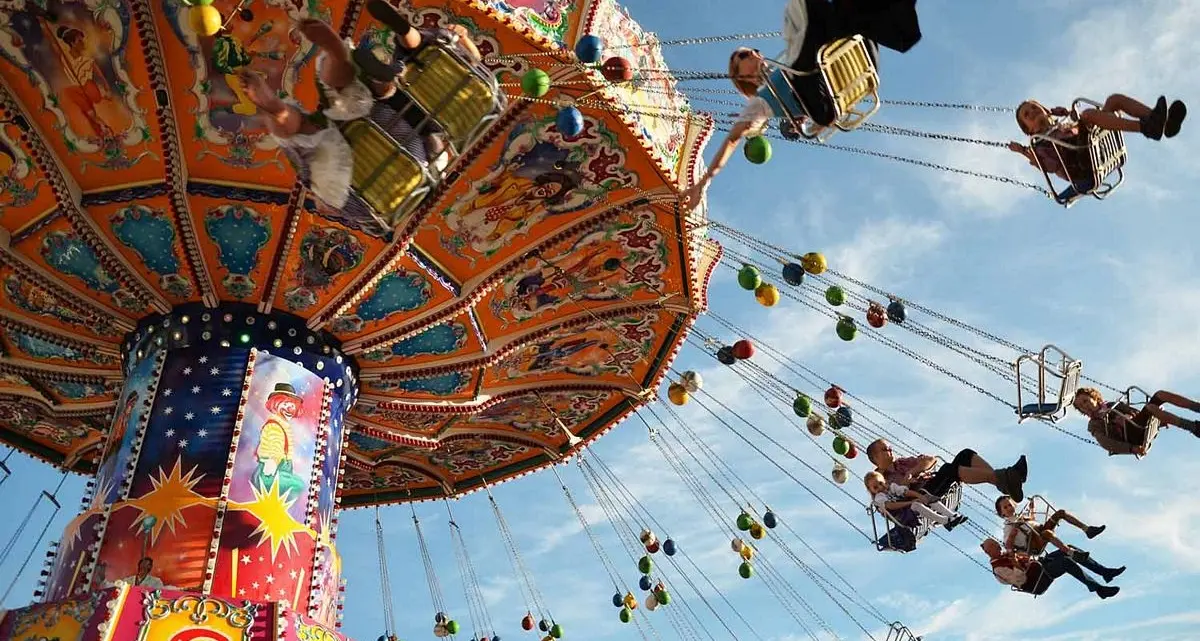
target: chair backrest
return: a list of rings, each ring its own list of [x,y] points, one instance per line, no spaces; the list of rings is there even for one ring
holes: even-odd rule
[[[836,107],[837,120],[842,120],[845,115],[854,113],[860,117],[847,122],[841,122],[839,128],[854,129],[878,109],[878,96],[879,80],[877,70],[866,43],[860,35],[834,41],[823,46],[818,55],[821,71]],[[854,108],[868,98],[874,98],[874,103],[868,112],[863,112]]]
[[[448,45],[440,43],[423,48],[416,56],[414,62],[406,67],[402,87],[420,107],[445,130],[452,144],[461,151],[504,109],[506,98],[487,69],[469,61]]]
[[[354,150],[351,184],[356,193],[390,225],[410,210],[428,192],[432,179],[423,165],[397,141],[369,119],[357,119],[342,126],[342,132]]]

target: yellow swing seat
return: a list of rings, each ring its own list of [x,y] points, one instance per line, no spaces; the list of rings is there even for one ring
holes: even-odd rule
[[[418,205],[438,183],[425,163],[406,148],[405,141],[397,140],[370,119],[362,118],[343,124],[340,129],[354,151],[351,186],[355,194],[364,201],[387,227],[392,228]]]
[[[1074,144],[1041,134],[1032,136],[1030,140],[1031,147],[1040,142],[1052,143],[1060,165],[1067,173],[1069,185],[1061,190],[1055,185],[1054,176],[1043,167],[1035,154],[1035,162],[1044,176],[1052,196],[1057,203],[1068,208],[1080,199],[1088,196],[1102,200],[1120,186],[1124,178],[1123,168],[1127,160],[1127,151],[1121,132],[1092,127],[1088,129],[1083,144]],[[1085,98],[1078,98],[1072,103],[1071,110],[1072,118],[1078,123],[1079,106],[1088,106],[1099,109],[1103,105]],[[1068,163],[1064,155],[1086,154],[1087,170],[1077,170],[1073,176],[1070,167],[1079,163]]]
[[[819,74],[826,94],[831,97],[835,117],[832,125],[828,127],[816,124],[801,100],[792,92],[786,96],[779,95],[781,90],[770,82],[767,86],[775,102],[784,105],[788,114],[780,125],[781,133],[788,139],[798,138],[825,143],[838,131],[851,131],[859,127],[878,111],[880,106],[878,73],[866,42],[860,34],[825,44],[818,51],[818,67],[810,72],[798,71],[776,63],[776,74],[788,74],[798,76],[808,76]]]
[[[1065,417],[1072,403],[1080,381],[1082,363],[1054,345],[1046,345],[1039,353],[1021,355],[1016,361],[1015,366],[1017,389],[1017,404],[1018,424],[1030,419],[1044,420],[1054,423]],[[1035,400],[1026,398],[1024,383],[1030,367],[1036,368],[1037,387]]]
[[[451,45],[438,42],[438,46],[429,46],[420,51],[399,77],[400,89],[408,94],[426,114],[445,131],[451,145],[460,152],[466,149],[505,109],[508,99],[500,89],[493,74],[480,63],[470,61]]]

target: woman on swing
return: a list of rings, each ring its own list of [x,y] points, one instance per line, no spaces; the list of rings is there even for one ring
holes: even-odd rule
[[[1080,388],[1074,396],[1073,405],[1081,414],[1089,419],[1088,429],[1099,445],[1112,455],[1124,454],[1145,455],[1148,445],[1145,441],[1147,426],[1151,417],[1157,418],[1163,426],[1172,425],[1181,428],[1200,438],[1200,421],[1185,419],[1162,408],[1165,403],[1200,414],[1200,403],[1175,393],[1161,390],[1154,393],[1139,411],[1124,402],[1106,402],[1100,392],[1093,388]]]
[[[748,100],[748,104],[716,153],[705,175],[683,194],[683,207],[688,211],[697,205],[712,179],[724,166],[742,138],[762,131],[773,116],[782,116],[765,96],[789,93],[801,101],[808,116],[818,125],[831,126],[835,118],[835,107],[818,73],[812,73],[818,66],[818,53],[822,46],[842,38],[861,35],[867,42],[872,58],[877,58],[876,44],[904,54],[922,38],[914,0],[788,0],[783,31],[787,46],[783,61],[792,69],[806,75],[782,74],[782,86],[767,87],[768,72],[767,61],[758,50],[742,47],[732,53],[729,62],[729,75],[734,85]]]

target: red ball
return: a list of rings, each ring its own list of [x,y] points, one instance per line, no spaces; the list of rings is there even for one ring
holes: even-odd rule
[[[855,445],[851,442],[845,456],[848,459],[853,459],[857,457],[858,451]]]
[[[534,620],[531,615],[527,615],[521,620],[521,625],[524,630],[532,630],[534,626]]]
[[[609,81],[613,83],[629,82],[633,77],[633,70],[630,61],[622,57],[611,57],[605,61],[601,67],[602,75]]]
[[[824,395],[824,401],[827,406],[833,409],[837,408],[842,404],[843,392],[840,388],[834,385],[827,390]]]
[[[660,549],[660,543],[657,541],[655,541],[650,544],[645,546],[647,551],[652,554],[657,553]]]
[[[738,359],[743,360],[751,358],[754,353],[754,348],[752,343],[749,340],[743,339],[736,342],[733,346],[733,355]]]
[[[866,313],[866,319],[869,325],[874,328],[881,328],[887,323],[887,312],[879,303],[871,302]]]

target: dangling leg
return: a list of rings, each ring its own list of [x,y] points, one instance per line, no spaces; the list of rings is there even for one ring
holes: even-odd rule
[[[1153,394],[1147,404],[1157,405],[1168,404],[1195,412],[1200,413],[1200,402],[1190,399],[1179,394],[1163,390],[1159,390]]]
[[[1118,592],[1119,588],[1101,585],[1083,571],[1080,565],[1071,559],[1067,554],[1060,552],[1055,552],[1048,555],[1041,561],[1043,568],[1049,575],[1057,577],[1063,574],[1068,574],[1087,587],[1089,591],[1096,593],[1103,599],[1113,596]]]
[[[324,53],[325,57],[318,71],[320,80],[336,92],[348,87],[357,80],[355,68],[351,58],[350,50],[334,30],[327,23],[314,19],[304,19],[299,22],[298,27],[302,34]]]
[[[1089,539],[1094,538],[1103,532],[1107,527],[1103,525],[1097,526],[1089,526],[1069,512],[1060,509],[1054,512],[1046,521],[1043,525],[1044,529],[1053,530],[1059,522],[1066,522],[1083,531]]]
[[[283,101],[267,84],[263,76],[248,70],[244,70],[237,76],[248,99],[267,116],[266,120],[269,131],[278,138],[287,139],[301,133],[313,133],[313,131],[301,131],[306,127],[303,115],[298,108]]]
[[[930,521],[938,524],[945,525],[949,520],[949,518],[936,512],[929,507],[919,502],[913,502],[910,507],[916,513],[920,516]]]
[[[1123,566],[1116,568],[1109,568],[1094,560],[1088,553],[1076,548],[1072,548],[1073,553],[1072,557],[1078,564],[1097,575],[1103,578],[1106,583],[1110,583],[1125,571],[1127,567]]]
[[[1127,96],[1120,94],[1113,94],[1106,100],[1102,109],[1089,109],[1080,114],[1080,122],[1103,129],[1127,132],[1139,132],[1153,140],[1160,140],[1163,136],[1168,110],[1165,98],[1161,96],[1153,109]],[[1117,115],[1117,111],[1124,112],[1137,120],[1130,119]]]

